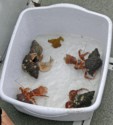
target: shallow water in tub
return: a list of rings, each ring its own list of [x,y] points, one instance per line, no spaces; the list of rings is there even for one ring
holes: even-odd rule
[[[32,89],[31,90],[42,85],[47,87],[48,89],[48,94],[47,92],[48,97],[36,97],[36,101],[38,105],[40,105],[50,107],[65,107],[65,103],[69,100],[68,94],[70,90],[75,89],[86,88],[90,90],[90,91],[93,90],[97,91],[98,85],[99,85],[100,75],[100,70],[98,71],[94,80],[89,80],[84,78],[84,72],[81,70],[75,70],[73,67],[73,65],[67,65],[64,60],[64,58],[66,54],[70,54],[78,58],[78,50],[81,49],[85,52],[90,52],[94,50],[96,48],[98,48],[100,55],[102,55],[102,51],[101,46],[98,41],[95,40],[89,37],[87,37],[79,35],[75,35],[71,34],[67,35],[63,35],[59,34],[61,35],[41,35],[37,36],[36,40],[43,48],[43,61],[47,61],[50,59],[50,55],[54,60],[51,70],[47,72],[39,72],[39,78],[37,79],[35,79],[30,76],[25,72],[23,77],[20,79],[19,79],[21,84],[25,87],[29,87]],[[59,38],[57,37],[62,36],[64,39],[64,41],[60,43],[62,44],[61,47],[57,48],[53,48],[49,42],[48,44],[48,39]]]

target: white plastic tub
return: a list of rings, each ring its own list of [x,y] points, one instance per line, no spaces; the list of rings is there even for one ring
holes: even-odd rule
[[[56,4],[58,5],[47,6],[49,7],[32,8],[24,10],[20,15],[14,30],[9,46],[2,74],[0,88],[0,96],[6,101],[12,104],[20,111],[37,117],[54,120],[65,121],[75,121],[84,120],[88,119],[91,115],[99,106],[100,105],[104,89],[107,74],[108,68],[109,59],[111,47],[112,29],[112,22],[107,16],[90,11],[78,6],[70,4]],[[99,41],[102,49],[103,57],[102,55],[103,64],[101,72],[101,78],[96,98],[94,103],[90,107],[74,109],[56,108],[33,105],[21,102],[16,100],[16,96],[18,89],[17,83],[16,85],[14,81],[15,80],[16,80],[18,76],[20,77],[22,72],[21,65],[24,56],[29,50],[29,44],[30,46],[32,40],[39,34],[64,34],[62,33],[71,34],[69,33],[75,34],[79,34],[85,36],[89,36]]]

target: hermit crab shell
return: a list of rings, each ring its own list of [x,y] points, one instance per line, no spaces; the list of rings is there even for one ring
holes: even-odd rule
[[[90,106],[92,104],[92,100],[94,96],[95,91],[89,91],[89,92],[81,94],[75,96],[74,102],[74,106],[75,108],[86,107]]]
[[[41,56],[43,51],[43,49],[42,48],[36,40],[35,39],[32,43],[30,50],[30,53],[35,53],[39,56]]]

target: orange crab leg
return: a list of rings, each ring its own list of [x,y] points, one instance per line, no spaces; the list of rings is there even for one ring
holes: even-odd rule
[[[45,96],[45,95],[47,92],[47,88],[42,86],[39,87],[29,92],[29,94],[31,97],[34,96]]]
[[[77,69],[84,69],[85,67],[84,62],[80,60],[78,60],[77,63],[76,63],[74,68]]]
[[[84,57],[90,53],[88,52],[81,54],[81,51],[83,50],[79,50],[78,53],[79,56],[81,60],[85,61],[85,58]]]
[[[30,88],[23,88],[21,87],[19,88],[23,94],[28,93],[28,90],[29,92]]]

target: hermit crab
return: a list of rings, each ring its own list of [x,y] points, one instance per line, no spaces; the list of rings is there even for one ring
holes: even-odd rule
[[[43,96],[48,97],[45,95],[47,92],[47,88],[43,86],[39,86],[39,87],[30,91],[30,88],[25,88],[21,87],[19,88],[21,92],[20,94],[17,94],[17,100],[27,103],[34,104],[36,104],[35,98],[33,97],[38,96]]]
[[[43,50],[41,46],[34,40],[32,43],[30,50],[30,53],[29,51],[28,55],[25,56],[22,63],[22,68],[28,72],[29,74],[35,78],[38,78],[39,73],[39,69],[38,62],[42,60],[43,57],[42,52]]]
[[[65,107],[68,108],[76,108],[87,107],[91,105],[92,103],[92,102],[94,95],[95,91],[89,91],[87,89],[83,88],[76,90],[71,90],[69,93],[69,101],[66,102]],[[84,91],[83,90],[87,91],[89,92],[87,92],[80,94],[79,93],[80,91]]]
[[[82,50],[80,50],[78,51],[79,59],[75,59],[77,58],[68,54],[66,56],[64,59],[65,59],[66,64],[74,64],[74,67],[76,70],[79,69],[85,70],[84,77],[88,79],[93,79],[94,77],[94,75],[98,69],[102,66],[102,60],[101,60],[99,52],[97,48],[95,48],[94,51],[90,52],[92,53],[87,52],[85,53],[81,53]],[[85,57],[87,54],[88,56],[88,57],[86,60]],[[90,78],[88,75],[88,74],[91,76]]]
[[[43,56],[42,54],[43,50],[43,49],[35,39],[32,43],[30,50],[30,51],[24,58],[22,64],[22,69],[27,71],[29,74],[35,78],[38,78],[39,72],[39,70],[45,72],[50,70],[52,66],[53,60],[51,56],[50,59],[48,62],[42,62]]]

